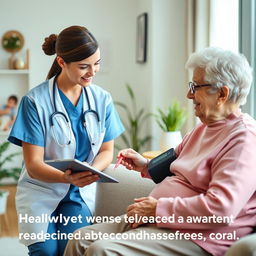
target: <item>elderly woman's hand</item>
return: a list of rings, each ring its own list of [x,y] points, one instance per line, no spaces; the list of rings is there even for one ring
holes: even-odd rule
[[[136,228],[141,225],[146,224],[146,223],[141,220],[140,219],[144,216],[148,217],[143,219],[148,219],[151,217],[155,217],[156,213],[157,199],[156,199],[152,197],[144,197],[140,198],[134,199],[135,203],[128,206],[127,211],[128,221],[130,216],[134,217],[133,218],[138,220],[138,222],[136,222],[130,223],[130,224],[132,228]]]
[[[122,156],[123,158],[121,162],[121,164],[125,166],[127,169],[131,170],[135,170],[139,172],[141,172],[146,168],[148,167],[148,160],[134,150],[130,148],[126,149],[124,149],[119,152],[117,157],[118,157]]]

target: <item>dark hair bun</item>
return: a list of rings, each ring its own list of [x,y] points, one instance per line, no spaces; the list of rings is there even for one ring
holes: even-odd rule
[[[44,42],[42,46],[42,48],[45,54],[48,55],[54,55],[56,53],[55,44],[56,46],[56,41],[58,36],[56,34],[52,34],[48,37],[46,37]]]

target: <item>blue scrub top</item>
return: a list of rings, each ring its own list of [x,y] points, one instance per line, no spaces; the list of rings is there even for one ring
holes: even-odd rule
[[[13,126],[8,140],[13,143],[20,146],[22,145],[22,141],[35,145],[43,147],[45,146],[44,135],[43,131],[38,114],[36,108],[35,104],[31,101],[29,97],[24,96],[21,101],[18,112],[16,120]],[[89,155],[91,148],[87,132],[83,125],[82,117],[83,113],[83,100],[82,93],[76,106],[73,105],[71,101],[67,98],[63,92],[59,88],[59,93],[64,106],[68,114],[70,119],[73,132],[75,137],[76,143],[76,147],[75,158],[81,161],[85,161]],[[107,106],[106,112],[105,123],[106,132],[104,137],[103,142],[106,142],[114,139],[120,135],[124,130],[123,126],[117,113],[112,102]]]
[[[77,104],[75,107],[73,104],[59,88],[59,93],[64,106],[69,116],[69,118],[71,122],[72,130],[74,134],[76,142],[76,149],[75,158],[81,161],[85,161],[89,155],[91,148],[89,138],[86,130],[83,125],[83,122],[81,121],[83,117],[83,98],[82,94],[81,94]]]

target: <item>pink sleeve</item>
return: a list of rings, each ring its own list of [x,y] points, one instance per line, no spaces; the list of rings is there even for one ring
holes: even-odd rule
[[[183,198],[178,197],[172,198],[160,198],[157,204],[156,215],[161,217],[174,215],[176,219],[175,223],[158,223],[158,227],[163,227],[183,229],[207,229],[220,226],[227,225],[222,223],[219,224],[215,223],[187,223],[185,220],[182,224],[177,222],[177,217],[182,216],[186,220],[187,216],[232,216],[235,218],[243,208],[255,192],[256,184],[256,159],[255,155],[256,141],[256,136],[250,132],[246,131],[241,133],[230,141],[219,153],[213,161],[211,170],[212,178],[209,184],[209,187],[205,194],[200,194],[195,196]]]

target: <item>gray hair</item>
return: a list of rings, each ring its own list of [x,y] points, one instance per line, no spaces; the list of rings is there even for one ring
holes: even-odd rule
[[[241,105],[245,105],[247,96],[249,93],[252,82],[252,69],[249,64],[245,56],[241,54],[237,54],[228,50],[220,49],[222,48],[209,47],[199,52],[193,53],[189,58],[186,64],[186,68],[189,69],[203,68],[205,71],[205,75],[204,79],[206,83],[213,84],[219,89],[225,85],[229,87],[230,93],[229,97],[229,101]],[[208,92],[216,92],[216,89],[212,88]]]

